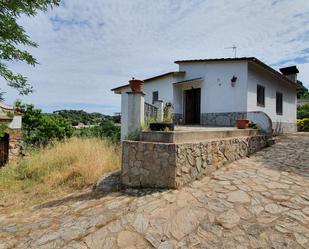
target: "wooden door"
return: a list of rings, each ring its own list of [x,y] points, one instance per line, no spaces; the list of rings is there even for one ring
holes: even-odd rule
[[[200,104],[201,94],[201,90],[200,88],[196,88],[196,89],[185,90],[185,123],[188,124],[200,124]]]
[[[3,166],[6,162],[7,164],[8,159],[9,147],[9,134],[5,134],[4,137],[0,138],[0,166]]]

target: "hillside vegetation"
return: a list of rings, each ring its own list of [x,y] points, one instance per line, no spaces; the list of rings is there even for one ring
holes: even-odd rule
[[[77,125],[80,123],[84,123],[82,124],[89,125],[98,124],[105,120],[110,118],[109,116],[99,113],[93,112],[95,113],[88,113],[82,110],[56,110],[58,111],[54,111],[53,114],[59,115],[71,121],[72,125]]]
[[[106,139],[86,138],[78,138],[74,137],[63,141],[57,141],[48,145],[44,148],[34,149],[18,164],[10,164],[0,169],[0,212],[7,210],[18,209],[47,201],[48,199],[59,197],[64,195],[90,186],[96,183],[99,178],[106,173],[120,168],[120,156],[119,145],[113,143]]]

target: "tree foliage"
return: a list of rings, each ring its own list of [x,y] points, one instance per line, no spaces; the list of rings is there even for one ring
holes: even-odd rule
[[[110,118],[112,117],[99,113],[95,112],[91,113],[88,113],[82,110],[56,110],[58,111],[54,111],[53,113],[61,116],[70,120],[71,121],[73,126],[77,125],[80,123],[82,123],[86,125],[97,125],[106,120],[112,119]]]
[[[9,61],[22,61],[33,66],[37,63],[36,59],[27,51],[20,47],[35,47],[38,45],[33,40],[32,42],[22,26],[16,20],[23,15],[30,16],[35,16],[40,11],[46,11],[48,8],[59,4],[60,0],[0,0],[0,76],[2,76],[9,86],[18,90],[21,95],[25,95],[32,92],[32,86],[27,82],[27,78],[18,73],[15,73],[10,70],[5,63]],[[3,99],[3,93],[0,88],[0,100]]]
[[[21,108],[23,115],[22,127],[23,135],[23,140],[27,145],[36,146],[44,146],[49,142],[53,140],[62,140],[66,138],[71,137],[73,133],[73,129],[69,120],[59,115],[54,115],[42,114],[42,111],[40,109],[36,109],[33,105],[22,105]]]
[[[297,98],[300,99],[309,98],[309,94],[308,90],[303,84],[301,81],[298,81],[296,82],[302,86],[297,92]]]
[[[306,104],[305,104],[301,106],[300,105],[297,109],[297,118],[300,119],[309,118],[309,103],[308,103]]]
[[[120,126],[116,126],[113,121],[107,119],[103,121],[98,125],[93,127],[92,127],[77,129],[75,130],[74,135],[78,136],[79,137],[92,137],[107,138],[116,143],[120,141]]]

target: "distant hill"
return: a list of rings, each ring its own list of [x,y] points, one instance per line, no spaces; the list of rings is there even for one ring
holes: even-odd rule
[[[54,111],[53,113],[61,116],[70,120],[73,126],[75,126],[81,123],[85,124],[86,125],[94,125],[99,124],[104,121],[109,120],[115,121],[113,116],[106,115],[99,113],[95,112],[91,113],[88,113],[82,110],[56,110],[58,111]]]

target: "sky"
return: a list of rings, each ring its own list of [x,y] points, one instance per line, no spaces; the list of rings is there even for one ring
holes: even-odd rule
[[[0,79],[1,88],[6,91],[5,101],[12,104],[17,98],[41,108],[46,112],[62,109],[83,109],[90,112],[98,112],[109,114],[120,111],[120,97],[109,90],[125,83],[133,77],[142,79],[170,71],[178,71],[174,60],[233,57],[233,51],[225,48],[235,44],[237,48],[237,57],[254,56],[276,69],[284,66],[297,65],[300,72],[298,77],[309,89],[309,0],[303,0],[151,0],[65,0],[57,7],[33,17],[21,17],[18,22],[24,27],[31,39],[39,44],[39,48],[29,48],[30,52],[38,59],[39,65],[32,67],[23,63],[7,63],[11,69],[28,77],[29,83],[33,85],[35,92],[26,97],[19,96],[17,92],[4,86],[4,80]]]

